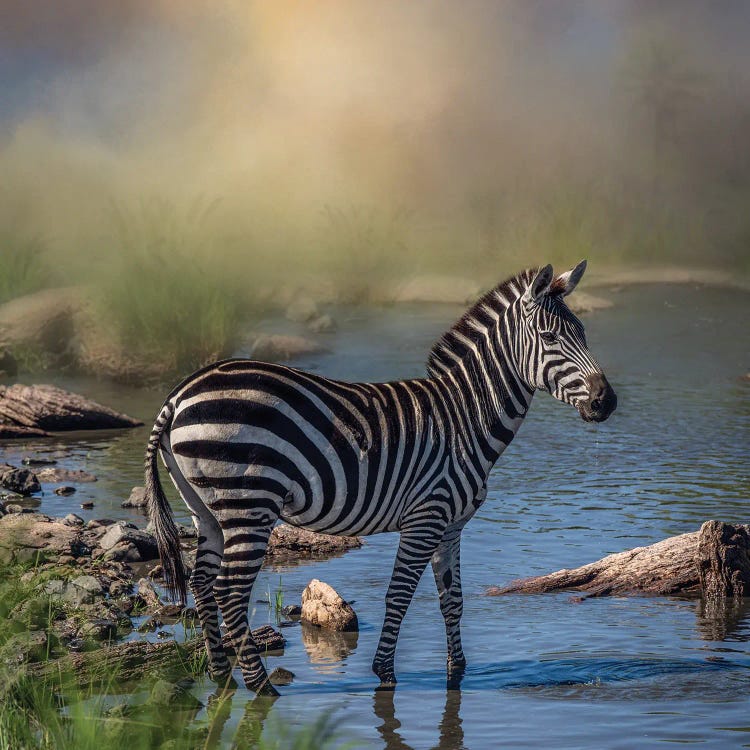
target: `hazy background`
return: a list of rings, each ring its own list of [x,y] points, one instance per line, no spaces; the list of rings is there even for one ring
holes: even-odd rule
[[[1,0],[0,9],[0,245],[7,277],[11,254],[33,256],[34,284],[116,280],[131,255],[149,247],[177,274],[195,256],[227,270],[233,282],[258,288],[313,271],[327,274],[344,288],[349,280],[433,271],[485,277],[488,285],[521,267],[548,260],[570,264],[585,256],[601,264],[684,264],[750,271],[750,7],[746,1],[520,0],[513,2],[430,2],[186,0]]]

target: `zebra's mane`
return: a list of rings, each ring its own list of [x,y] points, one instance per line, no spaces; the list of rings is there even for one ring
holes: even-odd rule
[[[537,267],[523,271],[495,286],[478,299],[434,345],[430,351],[427,362],[427,369],[430,376],[435,376],[446,369],[450,369],[456,366],[456,360],[463,360],[470,352],[469,342],[481,349],[484,337],[481,329],[487,327],[488,322],[502,312],[525,292],[538,271]]]

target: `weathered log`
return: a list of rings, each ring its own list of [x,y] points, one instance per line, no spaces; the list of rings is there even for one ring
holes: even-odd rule
[[[40,429],[29,427],[0,423],[0,439],[4,440],[11,439],[25,439],[39,437],[48,437],[49,433]]]
[[[203,638],[193,638],[183,643],[164,641],[156,643],[145,641],[131,641],[97,649],[93,651],[67,654],[63,657],[27,666],[31,677],[41,678],[70,674],[80,686],[97,685],[106,685],[115,681],[119,684],[142,680],[148,673],[183,673],[190,661],[200,657],[205,646]],[[285,643],[283,636],[268,625],[251,631],[261,653],[277,652],[283,650]],[[228,655],[234,655],[234,649],[227,634],[223,638],[223,645]]]
[[[117,428],[140,426],[142,422],[78,395],[50,385],[30,385],[15,384],[10,386],[0,386],[0,424],[4,424],[53,431],[60,431]]]
[[[565,569],[546,575],[519,580],[503,587],[492,587],[485,593],[492,595],[515,593],[544,593],[563,590],[585,591],[589,597],[613,595],[674,595],[710,598],[741,597],[750,592],[750,525],[734,525],[712,520],[704,523],[698,531],[669,538],[652,545],[610,555],[596,562],[574,569]]]

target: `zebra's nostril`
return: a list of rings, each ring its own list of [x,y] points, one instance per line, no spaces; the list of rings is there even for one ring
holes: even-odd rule
[[[601,407],[601,401],[598,399],[593,399],[590,405],[592,410],[595,411],[599,411]]]

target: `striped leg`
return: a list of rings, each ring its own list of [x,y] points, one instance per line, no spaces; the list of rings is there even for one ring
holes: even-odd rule
[[[231,666],[222,646],[218,620],[218,608],[214,593],[214,583],[220,570],[224,546],[223,536],[217,521],[207,513],[199,517],[194,517],[194,522],[198,532],[198,544],[195,563],[189,582],[190,588],[194,596],[196,609],[199,617],[208,655],[208,672],[211,679],[218,682],[226,682],[231,675]]]
[[[394,669],[394,659],[396,646],[401,624],[412,598],[417,585],[425,568],[442,537],[445,528],[444,524],[436,526],[433,517],[431,526],[428,521],[402,529],[400,540],[393,571],[386,597],[386,613],[376,654],[372,666],[374,673],[380,678],[382,687],[390,687],[396,684]]]
[[[440,608],[445,622],[447,641],[447,665],[449,674],[455,670],[462,670],[467,663],[461,646],[460,621],[463,611],[463,603],[460,573],[460,551],[461,527],[450,527],[431,558],[432,567],[439,595]]]
[[[245,685],[259,694],[278,695],[277,691],[268,681],[268,677],[248,625],[248,608],[254,582],[261,567],[273,523],[269,524],[267,518],[258,518],[256,525],[250,511],[249,515],[224,523],[224,553],[222,565],[214,587],[215,595],[235,649]]]

